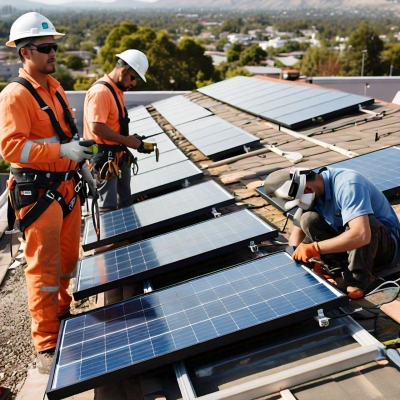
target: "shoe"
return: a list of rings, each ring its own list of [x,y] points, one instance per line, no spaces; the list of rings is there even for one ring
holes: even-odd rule
[[[55,354],[55,349],[52,349],[41,352],[37,352],[37,359],[36,366],[40,374],[50,374],[51,369],[53,362],[53,361]]]

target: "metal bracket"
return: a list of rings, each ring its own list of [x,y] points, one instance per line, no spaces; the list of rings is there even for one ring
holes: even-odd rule
[[[214,217],[214,218],[218,218],[221,217],[222,214],[219,211],[218,213],[215,207],[213,207],[211,211],[211,212]]]
[[[244,144],[243,148],[245,153],[248,153],[249,151],[249,150]]]
[[[250,241],[250,245],[248,246],[251,251],[252,253],[253,251],[253,253],[258,251],[259,250],[258,245],[256,245],[254,241]]]
[[[182,184],[183,187],[186,188],[190,186],[190,182],[186,179],[185,180]]]
[[[323,309],[319,309],[318,312],[318,316],[314,317],[314,318],[318,323],[320,327],[325,327],[329,326],[329,318],[324,315]]]

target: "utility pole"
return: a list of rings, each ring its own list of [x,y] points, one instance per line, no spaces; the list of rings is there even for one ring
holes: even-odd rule
[[[390,67],[390,71],[389,76],[392,76],[393,66],[393,64],[391,64]]]
[[[362,61],[361,72],[361,76],[365,75],[364,74],[364,61],[365,55],[367,52],[367,50],[365,49],[361,51],[362,53]]]

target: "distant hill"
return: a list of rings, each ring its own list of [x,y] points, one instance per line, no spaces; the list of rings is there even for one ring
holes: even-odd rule
[[[388,6],[395,7],[400,9],[400,3],[394,2],[397,0],[217,0],[203,0],[200,2],[197,0],[159,0],[152,2],[147,2],[131,0],[116,0],[110,3],[78,1],[59,5],[52,5],[26,0],[18,0],[17,2],[10,0],[0,0],[0,6],[7,5],[11,5],[22,10],[42,8],[51,10],[68,8],[79,9],[111,9],[115,10],[119,9],[146,8],[194,8],[201,7],[212,8],[210,7],[237,9],[280,9],[303,8],[338,8],[377,7]]]

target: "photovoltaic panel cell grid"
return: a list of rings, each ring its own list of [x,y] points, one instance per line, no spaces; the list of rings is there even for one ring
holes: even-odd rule
[[[386,197],[391,198],[400,193],[400,147],[390,147],[332,164],[326,166],[330,168],[343,168],[355,170],[373,182],[383,193]],[[271,204],[281,211],[284,211],[284,205],[286,201],[273,196],[269,196],[265,194],[264,185],[255,190]],[[294,215],[295,210],[289,215]],[[317,172],[320,168],[314,169]]]
[[[174,96],[174,97],[154,103],[152,104],[159,113],[174,126],[199,119],[213,114],[204,108],[194,103],[182,96]]]
[[[358,110],[359,105],[368,105],[373,104],[374,100],[370,98],[347,93],[320,89],[315,89],[311,87],[245,77],[236,77],[225,81],[198,89],[202,93],[240,109],[286,127],[294,129],[310,124],[314,121],[329,118],[335,115],[340,115],[352,110]]]
[[[161,192],[166,189],[176,187],[185,182],[199,179],[203,176],[203,172],[194,164],[189,159],[176,164],[172,164],[164,167],[161,169],[155,170],[137,175],[131,177],[131,192],[134,199],[144,195],[149,195]]]
[[[131,122],[133,122],[145,119],[151,118],[151,116],[150,114],[144,106],[140,105],[141,106],[134,107],[127,110],[128,112],[128,118],[129,116]]]
[[[137,134],[140,136],[145,136],[146,138],[161,134],[163,131],[160,126],[156,123],[152,117],[144,119],[138,121],[132,122],[129,123],[129,134],[132,135]]]
[[[277,237],[278,231],[247,210],[242,210],[221,217],[190,226],[124,247],[84,259],[78,262],[78,269],[74,292],[74,298],[79,299],[111,289],[129,282],[134,282],[190,265],[196,262],[248,246],[251,240],[265,240]]]
[[[93,227],[93,223],[91,219],[87,219],[86,221],[82,247],[86,251],[96,247],[122,240],[129,237],[160,228],[207,211],[211,211],[211,207],[221,207],[234,203],[234,197],[226,191],[214,181],[210,180],[190,187],[145,201],[137,203],[132,206],[106,213],[100,216],[100,228],[101,236],[99,242]]]
[[[224,120],[216,116],[210,116],[197,120],[175,126],[182,135],[206,156],[211,158],[234,152],[246,145],[247,146],[254,145],[260,142],[260,139]]]
[[[319,308],[329,310],[348,303],[348,298],[330,286],[306,268],[292,260],[288,253],[277,253],[155,292],[81,315],[63,322],[56,351],[55,363],[50,378],[47,391],[50,400],[55,399],[104,384],[104,379],[110,382],[196,354],[246,338],[314,316]]]
[[[141,159],[139,163],[139,170],[138,175],[139,175],[155,170],[162,169],[167,166],[178,163],[189,159],[177,148],[176,148],[164,153],[159,157],[158,163],[154,154],[151,155],[153,156]]]

